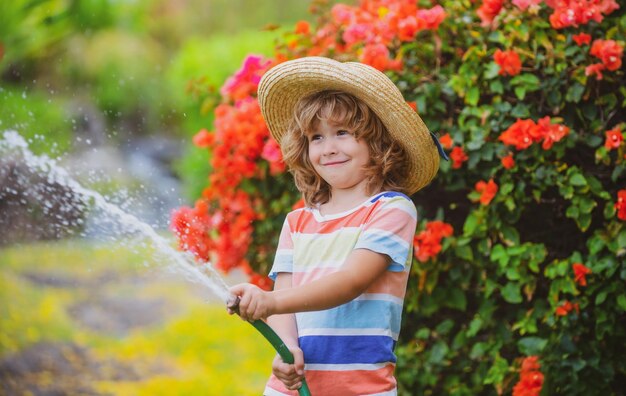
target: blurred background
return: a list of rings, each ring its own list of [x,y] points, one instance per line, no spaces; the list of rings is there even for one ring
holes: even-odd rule
[[[240,65],[246,54],[272,55],[275,40],[299,20],[307,19],[309,2],[299,0],[0,0],[0,142],[7,131],[14,131],[26,141],[34,155],[53,157],[73,178],[158,230],[167,239],[170,210],[197,199],[209,173],[207,151],[192,147],[191,137],[202,128],[212,129],[212,110],[220,86]],[[63,205],[43,209],[32,193],[14,199],[32,184],[46,184],[37,197],[45,199],[67,195],[69,189],[23,168],[6,146],[0,156],[0,319],[0,394],[13,395],[185,394],[226,395],[258,394],[269,372],[273,351],[251,327],[227,315],[220,302],[205,288],[169,272],[144,243],[132,238],[121,240],[115,227],[105,223],[106,212],[94,215],[64,210]],[[76,204],[70,196],[63,204]],[[226,281],[238,281],[236,274]]]

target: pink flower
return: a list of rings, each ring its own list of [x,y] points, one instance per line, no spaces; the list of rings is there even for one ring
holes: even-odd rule
[[[347,27],[342,36],[343,39],[348,47],[358,43],[363,43],[371,41],[373,38],[371,28],[366,24],[352,24]]]
[[[544,0],[512,0],[512,3],[518,8],[523,11],[524,11],[531,6],[534,6],[539,4]]]
[[[605,65],[601,63],[596,63],[598,64],[593,64],[586,67],[585,70],[585,75],[588,76],[595,76],[597,80],[602,80],[603,76],[602,71],[606,69]]]
[[[232,76],[228,78],[220,90],[223,97],[235,100],[243,99],[255,93],[263,73],[271,66],[272,62],[271,60],[264,60],[262,56],[250,55],[244,60],[242,67]]]
[[[265,144],[262,151],[261,157],[270,163],[270,174],[275,175],[284,172],[285,168],[285,165],[282,158],[282,153],[278,144],[274,139],[270,137]]]
[[[424,28],[434,30],[438,28],[445,18],[446,14],[444,9],[441,5],[437,5],[427,10],[419,10],[417,13],[417,18],[424,22]]]

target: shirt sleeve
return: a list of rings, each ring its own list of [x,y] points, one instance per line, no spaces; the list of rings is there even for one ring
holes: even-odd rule
[[[274,260],[273,265],[268,276],[275,281],[278,274],[282,272],[293,273],[293,241],[291,235],[291,231],[289,223],[289,214],[285,219],[279,238],[278,244]]]
[[[408,268],[412,260],[413,243],[417,222],[417,212],[414,204],[408,197],[399,194],[381,203],[374,210],[369,220],[364,224],[362,232],[354,248],[359,249],[366,249],[389,256],[392,260],[388,270],[394,272],[400,272]]]

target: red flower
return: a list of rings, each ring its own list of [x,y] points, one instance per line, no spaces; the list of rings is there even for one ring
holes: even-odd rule
[[[598,23],[602,22],[603,18],[619,7],[615,0],[546,0],[546,4],[555,10],[550,16],[549,19],[553,28],[560,29],[572,26],[577,26],[586,24],[593,20]]]
[[[308,22],[303,20],[301,20],[296,23],[295,28],[295,32],[296,34],[307,35],[310,33],[310,26]]]
[[[214,135],[209,132],[205,129],[201,129],[193,138],[192,140],[193,142],[197,147],[204,148],[210,147],[214,142]]]
[[[388,48],[383,44],[372,44],[364,47],[359,58],[361,62],[369,65],[381,71],[390,70],[400,70],[403,62],[390,59],[390,54]]]
[[[450,152],[450,157],[453,161],[452,168],[454,169],[458,169],[461,167],[464,162],[468,160],[468,157],[462,147],[457,146],[453,148],[451,154]]]
[[[507,145],[514,146],[518,151],[529,147],[533,144],[533,138],[531,134],[531,131],[535,124],[532,120],[521,120],[519,119],[500,135],[498,139]]]
[[[569,134],[569,128],[563,125],[557,124],[552,124],[550,116],[542,117],[536,124],[533,120],[521,120],[519,119],[500,135],[498,139],[502,141],[505,145],[514,146],[518,150],[526,149],[531,146],[533,142],[538,142],[543,141],[542,146],[544,150],[550,149],[554,143],[559,141]]]
[[[534,138],[534,140],[538,140],[543,139],[542,149],[546,150],[550,149],[554,143],[559,141],[569,133],[569,128],[565,126],[557,124],[552,124],[548,115],[539,120],[531,132],[531,134]]]
[[[621,220],[622,220],[626,221],[626,189],[618,190],[617,201],[614,206],[617,212],[617,217]]]
[[[476,192],[481,193],[479,200],[482,205],[488,205],[492,200],[495,196],[498,190],[497,184],[491,178],[488,183],[482,180],[476,183],[475,188]]]
[[[503,6],[504,0],[484,0],[483,2],[477,11],[478,16],[481,20],[483,26],[487,26],[492,23],[495,18],[500,12]]]
[[[500,66],[499,75],[507,75],[513,76],[519,74],[521,70],[521,61],[518,54],[513,50],[502,51],[499,49],[497,49],[494,54],[494,59],[496,63]]]
[[[505,157],[502,158],[501,161],[502,164],[505,169],[510,169],[514,167],[515,166],[515,162],[512,154],[510,154]]]
[[[521,371],[525,372],[532,371],[536,371],[540,369],[540,364],[538,361],[538,356],[528,356],[523,360],[521,368]]]
[[[433,221],[427,223],[425,229],[414,237],[414,255],[418,261],[425,262],[434,257],[441,251],[441,240],[445,237],[450,237],[453,233],[453,229],[451,225],[441,221]]]
[[[447,133],[445,134],[439,138],[439,141],[442,146],[447,149],[450,149],[453,145],[453,141],[449,133]]]
[[[513,389],[512,396],[539,396],[543,385],[544,378],[543,374],[539,371],[540,367],[537,356],[530,356],[525,358],[520,369],[520,379]]]
[[[590,54],[600,59],[606,68],[611,71],[618,70],[621,66],[622,62],[621,60],[623,53],[623,48],[615,40],[604,40],[598,39],[593,42],[590,50]]]
[[[616,127],[611,130],[605,132],[605,136],[606,134],[605,147],[606,149],[610,150],[619,148],[623,140],[623,136],[619,127]]]
[[[572,265],[575,276],[575,282],[579,284],[581,286],[586,286],[587,284],[586,279],[586,275],[591,273],[593,271],[581,263],[575,263]]]
[[[573,310],[575,310],[578,314],[580,311],[578,302],[574,304],[569,301],[566,300],[566,301],[555,309],[555,314],[558,316],[566,316]]]
[[[579,34],[571,36],[578,46],[582,46],[584,44],[589,44],[591,39],[591,35],[585,33],[581,33]]]

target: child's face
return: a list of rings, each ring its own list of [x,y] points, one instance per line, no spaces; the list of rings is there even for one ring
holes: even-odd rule
[[[367,181],[364,167],[369,164],[370,158],[368,144],[362,139],[356,140],[353,131],[348,130],[342,123],[337,123],[320,120],[317,126],[307,137],[309,144],[309,158],[315,170],[331,187],[331,192],[348,189],[353,190],[362,188],[364,192]]]

